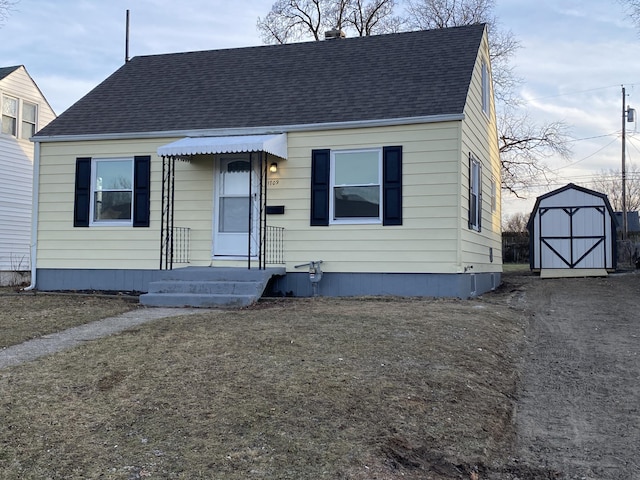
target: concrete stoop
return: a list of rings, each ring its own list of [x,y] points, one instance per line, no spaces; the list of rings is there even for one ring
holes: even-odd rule
[[[286,274],[284,268],[269,268],[265,270],[236,268],[200,267],[189,267],[165,272],[160,280],[149,283],[149,292],[140,296],[140,303],[147,306],[178,307],[221,308],[241,308],[255,303],[262,295],[270,279],[274,276]]]

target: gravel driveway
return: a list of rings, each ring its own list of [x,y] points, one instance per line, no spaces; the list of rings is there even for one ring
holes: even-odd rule
[[[615,480],[640,479],[640,273],[613,274],[606,278],[544,279],[535,276],[505,276],[507,287],[513,290],[512,303],[531,313],[523,359],[521,385],[515,418],[518,441],[502,479],[526,479],[549,478]]]

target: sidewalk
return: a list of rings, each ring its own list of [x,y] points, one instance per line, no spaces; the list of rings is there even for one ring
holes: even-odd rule
[[[101,338],[162,318],[203,313],[203,309],[187,308],[140,308],[114,317],[110,317],[27,341],[21,344],[8,347],[0,351],[0,369],[11,367],[61,351],[72,348],[84,342]]]

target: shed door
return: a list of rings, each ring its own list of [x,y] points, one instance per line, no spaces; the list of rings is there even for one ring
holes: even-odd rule
[[[588,206],[584,207],[552,207],[539,209],[540,221],[540,268],[555,269],[563,268],[580,269],[603,269],[607,267],[606,248],[606,212],[604,207],[596,206]]]

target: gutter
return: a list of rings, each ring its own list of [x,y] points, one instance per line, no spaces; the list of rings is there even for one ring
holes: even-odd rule
[[[32,199],[32,217],[31,246],[30,244],[31,257],[30,261],[31,265],[31,284],[21,290],[28,291],[35,289],[36,285],[36,276],[37,238],[39,187],[40,150],[40,142],[36,140],[34,142],[34,159],[33,176]]]
[[[329,130],[380,127],[456,121],[461,121],[465,119],[464,113],[457,114],[447,114],[372,120],[318,123],[314,124],[279,125],[255,127],[229,128],[140,132],[129,132],[98,134],[60,135],[36,135],[35,142],[96,141],[138,139],[172,138],[177,137],[206,137],[229,136],[262,135],[295,132],[320,131]]]

